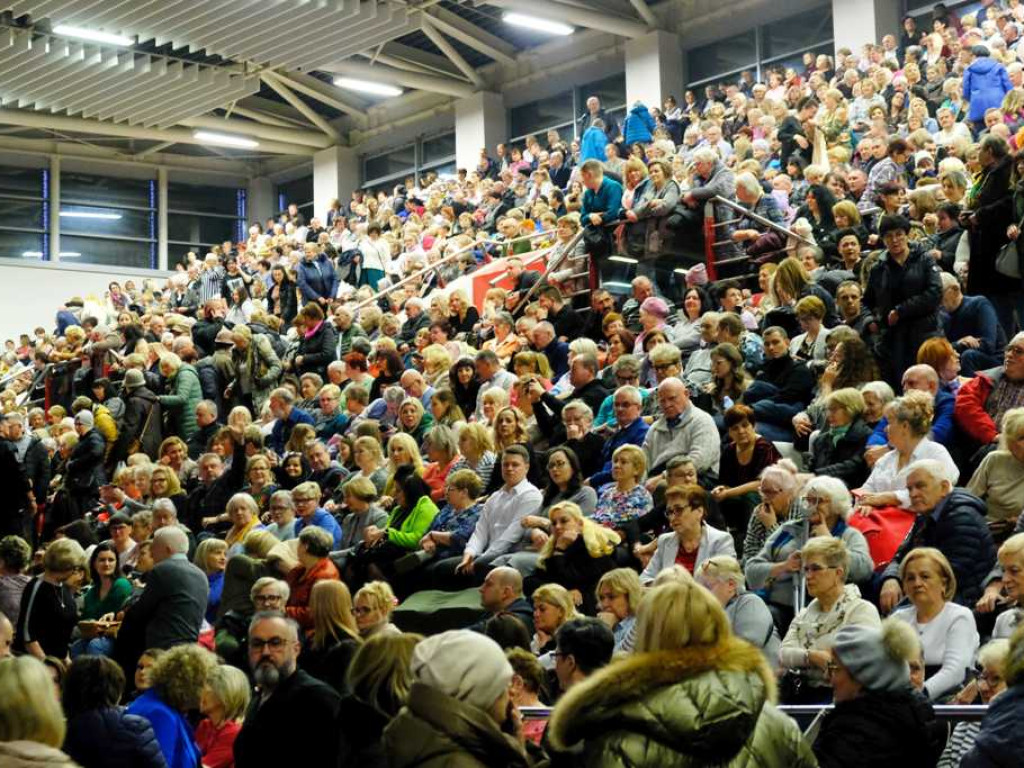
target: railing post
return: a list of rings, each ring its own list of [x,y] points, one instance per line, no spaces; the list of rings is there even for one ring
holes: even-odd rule
[[[717,281],[717,270],[715,264],[715,253],[714,249],[715,235],[714,204],[710,199],[704,206],[703,232],[707,275],[709,282]]]

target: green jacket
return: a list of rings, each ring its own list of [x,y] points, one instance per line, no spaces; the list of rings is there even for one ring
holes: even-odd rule
[[[420,540],[426,533],[433,519],[438,514],[438,508],[428,496],[423,496],[409,513],[405,514],[396,506],[389,515],[387,527],[387,536],[389,541],[405,549],[412,550],[416,548]]]
[[[181,364],[171,383],[172,394],[159,396],[160,403],[167,413],[171,433],[177,435],[187,442],[199,428],[196,419],[196,407],[203,398],[200,380],[197,372],[191,364]]]
[[[527,768],[530,764],[525,754],[512,738],[501,732],[489,714],[418,682],[412,685],[405,707],[384,731],[383,740],[391,768]]]
[[[769,766],[809,768],[818,764],[795,722],[779,712],[769,701],[774,696],[775,682],[772,672],[760,651],[745,641],[730,637],[714,646],[691,646],[679,650],[637,654],[612,663],[568,691],[554,709],[546,735],[556,752],[581,746],[587,768],[695,768],[699,766],[758,768]]]

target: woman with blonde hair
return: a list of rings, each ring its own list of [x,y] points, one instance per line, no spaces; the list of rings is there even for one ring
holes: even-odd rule
[[[612,630],[615,640],[615,651],[629,652],[633,650],[635,638],[636,615],[643,593],[643,586],[635,570],[631,568],[616,568],[603,574],[598,582],[595,592],[598,606],[597,618],[606,624]]]
[[[228,545],[224,540],[213,538],[202,540],[197,547],[193,560],[193,564],[202,570],[207,577],[209,584],[209,594],[207,603],[206,620],[212,624],[216,621],[225,581],[225,571],[227,564]]]
[[[549,723],[548,738],[555,751],[582,750],[581,764],[606,765],[608,755],[631,755],[636,768],[651,768],[679,764],[679,744],[703,744],[698,761],[702,765],[731,765],[751,761],[760,764],[808,768],[816,764],[795,723],[774,708],[775,676],[759,649],[733,636],[724,610],[708,591],[691,580],[657,586],[644,597],[639,610],[635,653],[615,661],[571,688],[556,705]],[[699,708],[680,706],[680,702],[702,702]],[[715,718],[702,716],[713,708]]]
[[[204,717],[199,723],[196,730],[196,742],[202,756],[202,768],[234,768],[233,745],[242,725],[242,721],[250,701],[250,687],[248,677],[239,668],[223,664],[215,667],[210,673],[202,692],[199,708]]]
[[[225,536],[225,541],[228,548],[228,557],[242,552],[242,544],[246,536],[251,530],[263,528],[259,518],[259,509],[253,497],[246,493],[239,492],[233,495],[226,505],[225,512],[231,523],[231,527]]]
[[[358,469],[352,476],[368,478],[372,481],[378,493],[382,493],[387,483],[390,474],[385,464],[385,460],[380,441],[371,436],[357,437],[353,445],[353,459]]]
[[[85,551],[74,539],[64,538],[53,541],[46,549],[42,557],[43,572],[28,582],[23,591],[13,646],[15,653],[29,654],[41,660],[48,655],[63,659],[68,657],[70,636],[77,624],[79,616],[74,592],[67,582],[84,572],[86,565]]]
[[[36,766],[52,768],[74,768],[75,764],[60,749],[64,742],[66,727],[64,715],[49,673],[41,661],[29,655],[4,659],[0,664],[0,764],[7,766]]]
[[[186,715],[191,711],[199,708],[204,687],[210,675],[217,665],[216,656],[198,645],[189,644],[176,646],[162,655],[149,670],[150,688],[145,691],[127,707],[127,713],[140,716],[152,723],[168,768],[192,768],[201,763],[201,756]]]
[[[467,292],[463,289],[456,289],[449,294],[449,306],[450,312],[448,321],[451,326],[453,335],[458,336],[471,334],[480,319],[478,311],[471,301]]]
[[[478,422],[472,422],[467,424],[460,430],[458,438],[458,445],[461,456],[451,469],[452,473],[465,469],[471,470],[477,474],[485,488],[489,484],[496,461],[490,429]]]
[[[353,611],[359,634],[364,640],[379,634],[400,634],[400,630],[390,622],[390,617],[397,603],[397,599],[389,583],[384,581],[371,581],[363,585],[355,594]]]
[[[185,486],[197,474],[198,468],[196,462],[189,458],[187,445],[180,437],[172,436],[163,440],[159,447],[158,454],[158,463],[169,467],[178,475],[179,485]]]
[[[823,324],[829,328],[837,324],[838,317],[833,297],[829,292],[815,284],[798,258],[791,256],[784,259],[780,264],[772,280],[772,288],[779,305],[795,306],[798,301],[804,297],[812,295],[820,299],[824,304],[826,309]]]
[[[392,502],[395,488],[395,475],[401,466],[408,465],[413,467],[417,475],[422,477],[424,466],[418,443],[412,436],[404,433],[397,433],[390,438],[387,444],[388,456],[387,471],[388,475],[384,490],[384,495],[381,499],[381,506],[390,507]]]
[[[545,669],[554,670],[554,654],[557,646],[554,633],[566,622],[579,617],[573,596],[562,584],[548,583],[537,588],[532,596],[533,605],[534,633],[531,643],[531,650],[537,655]]]
[[[315,584],[310,595],[309,608],[313,618],[313,633],[305,637],[298,665],[312,676],[330,685],[342,695],[347,694],[346,677],[352,660],[362,643],[358,628],[355,621],[351,594],[346,584],[340,581],[320,581]]]
[[[597,584],[603,574],[613,569],[615,565],[612,555],[622,539],[615,531],[600,525],[584,515],[580,507],[572,502],[567,501],[554,504],[548,511],[551,527],[550,534],[539,555],[538,569],[533,578],[542,583],[557,583],[569,590],[575,604],[587,615],[593,615],[597,609],[596,592]]]

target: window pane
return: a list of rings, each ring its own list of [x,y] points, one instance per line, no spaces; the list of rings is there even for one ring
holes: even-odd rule
[[[31,169],[3,166],[0,170],[0,194],[7,193],[23,196],[44,197],[44,171],[40,169]]]
[[[235,236],[235,220],[231,219],[172,213],[168,215],[168,239],[172,241],[180,241],[188,243],[199,243],[218,244],[226,240],[233,240]]]
[[[510,118],[510,132],[512,137],[519,137],[531,133],[543,132],[550,126],[573,122],[574,117],[572,92],[568,91],[557,95],[519,106],[509,110]]]
[[[435,138],[424,140],[422,149],[423,153],[422,163],[426,164],[447,158],[455,154],[455,133],[450,133]]]
[[[41,259],[46,235],[20,232],[14,232],[0,230],[0,257],[11,258]]]
[[[294,203],[301,206],[312,202],[314,196],[312,175],[276,185],[276,192],[280,210],[285,211],[290,203]]]
[[[168,184],[168,205],[171,210],[192,211],[204,213],[212,213],[232,215],[237,215],[238,209],[237,188],[186,184],[174,182]]]
[[[821,8],[798,14],[765,26],[763,30],[763,57],[769,58],[793,52],[800,52],[824,40],[833,38],[833,20],[830,6],[826,5]]]
[[[626,103],[626,93],[625,74],[621,73],[583,86],[579,89],[580,105],[585,104],[587,98],[594,96],[599,98],[603,108],[615,107]]]
[[[366,158],[364,164],[364,179],[370,180],[407,172],[413,174],[415,159],[415,145],[409,145],[383,155]]]
[[[75,236],[68,236],[61,234],[61,260],[74,263],[98,264],[144,268],[154,267],[156,245],[149,243]]]
[[[756,45],[756,30],[751,30],[740,35],[689,51],[687,55],[690,81],[692,82],[704,80],[726,72],[754,66],[757,58]]]
[[[43,229],[43,215],[44,203],[40,201],[30,201],[6,198],[0,198],[0,227],[10,226],[8,227]]]
[[[120,236],[153,239],[157,237],[155,212],[118,208],[106,208],[69,204],[61,204],[61,231],[70,234]]]
[[[61,199],[100,205],[108,204],[155,208],[156,204],[156,181],[129,179],[109,178],[77,173],[61,172]]]

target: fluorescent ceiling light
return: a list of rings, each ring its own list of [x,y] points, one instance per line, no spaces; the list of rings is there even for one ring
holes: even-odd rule
[[[73,258],[80,257],[82,254],[79,252],[60,252],[59,255],[62,258]]]
[[[41,251],[26,251],[20,255],[24,258],[42,258],[43,254]]]
[[[613,255],[608,258],[608,260],[613,261],[629,264],[634,264],[639,263],[637,259],[625,256]]]
[[[134,39],[118,35],[67,25],[58,25],[53,28],[53,33],[57,35],[72,37],[95,42],[108,44],[117,46],[126,47],[134,45]]]
[[[404,91],[400,88],[392,85],[376,82],[346,77],[339,77],[334,80],[334,84],[338,87],[354,91],[375,95],[392,97],[401,96]]]
[[[612,286],[622,288],[630,289],[631,285],[627,283],[615,281],[606,281],[601,284],[605,287]]]
[[[259,141],[236,135],[200,130],[195,130],[193,136],[197,139],[206,143],[239,148],[254,149],[259,146]]]
[[[120,220],[123,215],[115,213],[108,213],[88,211],[66,211],[62,210],[59,214],[61,217],[72,218],[94,219],[105,220]]]
[[[532,31],[556,35],[566,36],[570,35],[574,32],[574,28],[570,26],[559,22],[513,12],[503,14],[503,22],[511,25],[528,29]]]

